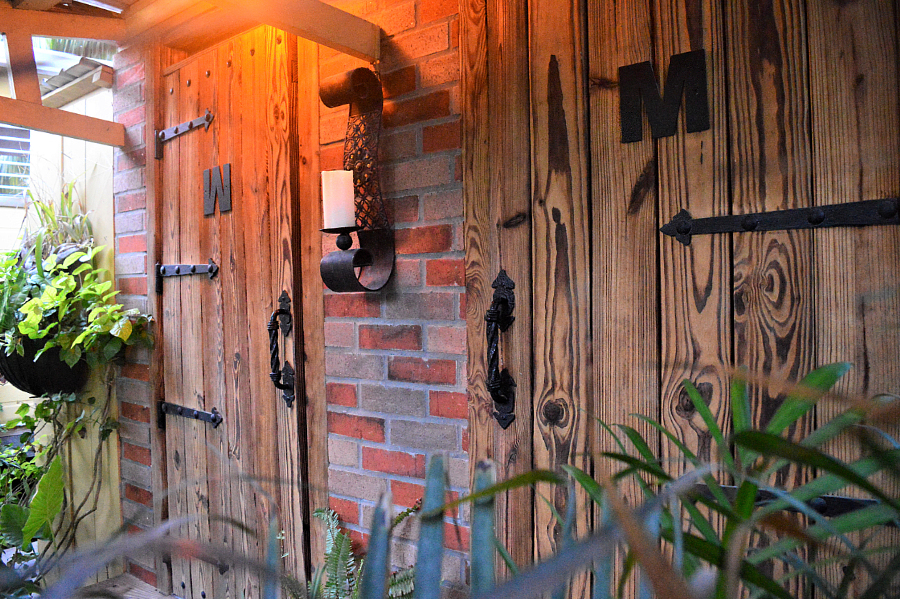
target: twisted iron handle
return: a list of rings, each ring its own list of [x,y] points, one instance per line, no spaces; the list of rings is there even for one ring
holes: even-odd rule
[[[279,357],[278,332],[278,317],[282,315],[290,315],[290,310],[283,308],[279,308],[272,313],[267,326],[267,330],[269,334],[270,350],[270,364],[272,371],[269,375],[276,388],[285,391],[293,391],[293,384],[285,384],[281,382],[282,374]]]
[[[502,269],[491,286],[495,289],[491,306],[485,314],[486,330],[488,375],[486,384],[496,408],[493,415],[504,430],[515,420],[514,410],[515,398],[515,381],[506,368],[500,370],[499,341],[499,333],[508,329],[515,319],[512,315],[515,306],[514,283],[507,275]]]

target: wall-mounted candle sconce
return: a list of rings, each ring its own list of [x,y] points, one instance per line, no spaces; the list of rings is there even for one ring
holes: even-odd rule
[[[381,193],[378,169],[378,145],[382,119],[383,95],[380,81],[373,71],[365,68],[358,69],[326,79],[320,84],[320,97],[325,106],[332,107],[350,104],[350,111],[344,149],[344,171],[322,171],[323,232],[339,234],[336,243],[339,251],[329,253],[321,261],[320,270],[324,283],[332,290],[338,292],[354,292],[377,291],[387,283],[393,273],[395,252],[393,233]],[[350,234],[355,232],[360,246],[352,250],[352,238]]]

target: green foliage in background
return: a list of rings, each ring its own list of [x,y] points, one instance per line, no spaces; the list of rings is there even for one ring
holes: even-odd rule
[[[28,209],[37,215],[38,226],[28,232],[19,251],[0,257],[0,351],[25,355],[24,338],[44,342],[35,359],[50,348],[58,347],[62,359],[71,367],[84,358],[93,369],[121,357],[124,347],[138,343],[150,345],[149,317],[112,301],[117,294],[107,271],[95,265],[97,254],[105,248],[94,246],[92,226],[83,209],[74,199],[74,184],[70,183],[64,190],[58,203],[43,202],[31,197]]]
[[[365,564],[365,558],[359,558],[352,552],[352,540],[341,528],[340,521],[337,513],[330,509],[319,508],[314,511],[314,516],[325,524],[325,565],[317,570],[307,585],[308,599],[358,599],[361,591],[360,581]],[[390,574],[389,578],[388,597],[392,599],[410,599],[414,586],[415,568],[410,567],[399,570]],[[414,507],[403,511],[393,521],[394,527],[416,512],[418,508]]]
[[[439,599],[442,595],[441,567],[446,514],[465,501],[471,504],[471,592],[476,598],[517,599],[562,598],[572,579],[592,571],[593,598],[735,599],[742,597],[887,599],[896,596],[894,579],[900,569],[900,546],[877,547],[872,540],[890,524],[900,524],[900,501],[878,484],[876,474],[893,481],[900,479],[900,444],[871,425],[881,417],[895,418],[897,407],[880,401],[851,402],[848,408],[803,437],[791,438],[803,427],[796,426],[849,368],[846,364],[832,364],[816,370],[795,386],[762,431],[753,428],[745,378],[738,375],[733,382],[729,434],[723,429],[692,383],[685,381],[686,392],[713,439],[711,459],[701,459],[660,423],[644,416],[636,417],[680,452],[679,457],[663,460],[634,426],[601,424],[618,449],[596,457],[594,473],[567,466],[563,472],[536,470],[497,483],[494,464],[478,463],[472,494],[446,504],[447,474],[443,455],[430,458],[421,510],[416,565],[403,576],[414,580],[412,599]],[[77,559],[45,594],[45,599],[67,598],[98,568],[133,548],[202,557],[253,569],[262,579],[263,599],[277,599],[280,587],[310,599],[382,599],[392,596],[391,539],[395,523],[389,492],[376,503],[364,565],[350,552],[350,542],[332,511],[319,512],[329,541],[325,565],[304,590],[281,573],[278,527],[271,523],[265,562],[198,543],[186,544],[167,535],[184,521],[131,537],[123,537]],[[564,486],[568,508],[559,514],[557,553],[525,570],[512,563],[494,535],[494,497],[507,491],[540,483]],[[854,511],[827,518],[812,508],[818,498],[840,492],[877,500]],[[578,539],[574,536],[577,507],[586,494],[595,517],[593,530]],[[844,462],[826,448],[836,438],[858,440],[860,458]],[[807,481],[792,489],[779,489],[773,480],[784,467],[804,470]],[[512,575],[504,581],[494,580],[498,558],[506,561]],[[623,496],[635,489],[644,496],[636,505],[628,505]],[[841,581],[828,581],[822,571],[843,572]],[[784,585],[798,576],[804,580],[802,587]],[[778,576],[770,565],[783,564]]]
[[[24,402],[3,428],[21,431],[22,448],[3,448],[0,454],[0,485],[5,494],[0,505],[0,545],[5,551],[0,576],[20,581],[16,592],[30,592],[37,588],[45,574],[72,548],[80,523],[97,509],[103,469],[103,453],[106,442],[119,425],[110,412],[112,372],[109,366],[123,356],[125,348],[136,343],[151,344],[149,317],[114,302],[115,293],[108,272],[96,266],[97,255],[104,247],[94,247],[93,228],[82,204],[75,199],[74,182],[66,185],[59,200],[46,202],[29,195],[28,209],[31,224],[18,251],[0,257],[0,351],[26,355],[25,340],[32,340],[39,345],[34,360],[51,348],[59,348],[61,361],[71,366],[83,360],[98,373],[104,389],[99,398],[86,393],[58,393],[42,397],[32,406]],[[69,496],[64,484],[63,459],[74,441],[88,437],[94,440],[93,459],[78,476],[84,484],[77,500]],[[35,539],[48,541],[42,544],[32,543]],[[66,517],[59,517],[67,504]]]

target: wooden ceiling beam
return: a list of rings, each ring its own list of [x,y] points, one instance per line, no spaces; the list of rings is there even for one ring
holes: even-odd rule
[[[126,43],[130,45],[147,37],[147,32],[158,27],[182,14],[201,14],[213,8],[211,4],[203,0],[139,0],[123,12],[122,16],[126,24]]]
[[[49,108],[29,102],[0,97],[0,122],[16,126],[112,146],[123,146],[125,142],[125,129],[122,124],[77,114],[54,108]]]
[[[36,104],[41,104],[41,97],[39,79],[33,50],[31,34],[17,29],[6,32],[7,49],[9,54],[9,71],[14,97],[19,100]]]
[[[157,3],[166,5],[167,10],[158,10],[152,6],[153,2],[140,2],[132,6],[147,5],[137,12],[126,11],[125,15],[127,36],[124,45],[133,46],[149,43],[162,43],[162,39],[170,32],[191,23],[195,23],[198,28],[202,28],[204,15],[216,10],[215,6],[202,0],[177,0],[173,2],[161,2]]]
[[[377,61],[380,57],[381,30],[378,26],[361,18],[317,0],[255,0],[248,2],[241,0],[212,0],[215,4],[239,10],[243,15],[328,47],[371,62]]]
[[[58,4],[60,0],[12,0],[13,7],[17,8],[42,11],[51,9]]]
[[[116,41],[123,41],[125,36],[125,21],[119,18],[65,14],[12,8],[0,1],[0,32],[7,33],[11,30],[24,31],[31,35],[54,37]]]

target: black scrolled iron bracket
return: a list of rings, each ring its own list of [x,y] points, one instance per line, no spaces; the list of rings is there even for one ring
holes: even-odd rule
[[[660,228],[661,232],[674,238],[685,246],[689,246],[693,235],[739,232],[754,232],[799,229],[816,229],[838,227],[886,225],[900,225],[900,198],[888,198],[839,204],[741,215],[732,215],[694,219],[688,211],[683,209],[668,223]]]
[[[500,369],[499,340],[499,333],[504,332],[511,326],[515,319],[512,315],[515,307],[514,283],[508,276],[505,270],[501,270],[492,284],[494,291],[492,303],[485,315],[486,327],[488,376],[487,387],[496,408],[493,415],[503,430],[507,429],[515,419],[515,393],[516,383],[506,368]]]
[[[320,270],[323,281],[334,292],[371,292],[380,290],[389,282],[394,269],[395,250],[393,230],[385,208],[380,186],[378,151],[383,109],[383,93],[380,80],[374,72],[366,68],[359,68],[326,79],[321,83],[319,94],[323,103],[330,108],[348,104],[350,108],[344,148],[344,169],[353,171],[357,226],[337,229],[322,229],[323,233],[338,233],[337,246],[340,251],[330,253],[321,260]],[[353,232],[357,232],[358,248],[351,249]]]
[[[279,308],[273,312],[267,324],[270,346],[270,361],[271,371],[269,375],[275,387],[283,392],[283,398],[288,408],[292,407],[295,400],[295,371],[288,360],[284,360],[284,367],[280,366],[278,337],[279,329],[285,337],[290,333],[292,328],[291,303],[286,291],[282,291],[279,301]]]

